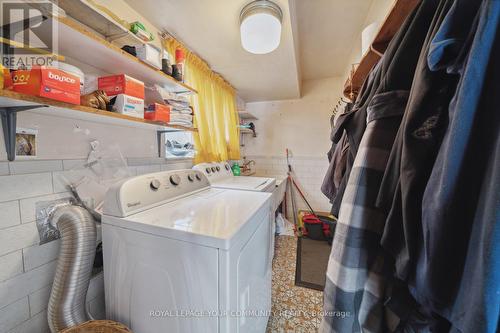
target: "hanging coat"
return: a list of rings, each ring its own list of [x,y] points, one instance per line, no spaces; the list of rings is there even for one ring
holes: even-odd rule
[[[358,150],[359,145],[366,127],[366,113],[369,102],[375,93],[380,81],[381,73],[379,62],[373,69],[364,83],[353,107],[339,116],[335,125],[332,131],[332,141],[338,145],[343,138],[348,141],[345,144],[346,150],[344,153],[346,157],[345,169],[335,193],[331,200],[332,205],[331,214],[338,217],[342,200],[347,184],[354,160]]]
[[[347,139],[347,135],[345,131],[340,140],[337,144],[333,143],[328,155],[329,162],[329,166],[325,175],[321,188],[322,193],[332,202],[336,196],[341,183],[343,178],[346,171],[347,163],[347,157],[349,153],[349,143]]]
[[[500,313],[500,118],[498,99],[500,85],[500,1],[483,0],[477,16],[477,23],[470,35],[470,46],[458,55],[454,66],[449,69],[461,73],[461,78],[449,108],[449,124],[423,197],[422,226],[424,235],[415,278],[415,295],[418,301],[449,320],[453,326],[452,332],[498,332]],[[445,32],[433,42],[437,44],[450,37],[450,27],[444,26]],[[457,19],[448,24],[460,26],[463,22]]]
[[[408,104],[385,171],[377,202],[377,206],[383,209],[388,215],[381,243],[395,261],[395,277],[407,282],[409,271],[415,272],[417,251],[422,238],[421,220],[422,202],[422,197],[447,125],[447,108],[455,91],[458,80],[458,75],[448,73],[444,67],[433,71],[428,66],[428,55],[430,51],[433,56],[439,54],[448,56],[453,52],[459,52],[460,48],[455,46],[462,43],[466,37],[474,16],[463,19],[463,26],[467,28],[460,30],[455,40],[456,44],[449,43],[443,43],[431,49],[432,41],[452,6],[455,0],[441,1],[430,28],[416,69]],[[469,6],[470,13],[474,13],[474,6]]]
[[[375,206],[379,188],[390,152],[405,109],[418,57],[429,26],[436,10],[438,1],[423,1],[407,19],[390,44],[376,70],[380,70],[380,80],[367,109],[367,125],[357,152],[347,184],[341,206],[327,271],[327,277],[324,292],[324,316],[320,328],[320,332],[387,332],[395,330],[400,323],[393,313],[387,313],[384,304],[389,280],[393,264],[386,256],[380,245],[380,241],[386,218],[385,214]],[[349,313],[347,318],[339,318],[334,315],[339,312]]]

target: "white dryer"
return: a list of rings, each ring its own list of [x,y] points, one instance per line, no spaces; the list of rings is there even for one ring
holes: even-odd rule
[[[271,193],[219,189],[211,187],[204,174],[195,170],[180,170],[155,173],[131,178],[111,188],[106,195],[102,223],[104,262],[106,314],[108,318],[127,324],[134,333],[243,332],[265,332],[271,305],[271,270],[270,235]]]
[[[246,176],[234,176],[230,165],[226,162],[213,162],[211,163],[201,163],[193,166],[193,169],[204,173],[208,179],[212,187],[217,188],[236,190],[267,192],[273,193],[271,201],[271,206],[272,214],[270,222],[271,232],[270,250],[273,258],[275,253],[275,232],[276,228],[275,221],[275,213],[282,198],[278,198],[278,191],[276,191],[276,178]]]
[[[193,169],[197,170],[205,174],[213,187],[220,188],[254,191],[269,192],[273,192],[276,186],[276,181],[274,178],[246,176],[234,176],[228,162],[221,162],[217,163],[201,163],[194,166]]]

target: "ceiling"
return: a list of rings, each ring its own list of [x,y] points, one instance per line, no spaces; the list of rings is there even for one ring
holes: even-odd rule
[[[300,42],[300,66],[303,80],[316,79],[344,75],[354,43],[361,43],[359,37],[364,25],[366,17],[373,0],[296,0],[299,38]]]
[[[353,40],[360,33],[372,0],[273,0],[281,7],[283,14],[282,39],[279,48],[267,55],[256,55],[246,52],[241,46],[239,32],[239,12],[251,0],[161,0],[125,0],[129,5],[161,30],[167,30],[182,41],[188,47],[206,60],[214,71],[218,72],[236,88],[240,97],[247,102],[300,98],[300,88],[302,79],[314,79],[342,75],[347,67]]]

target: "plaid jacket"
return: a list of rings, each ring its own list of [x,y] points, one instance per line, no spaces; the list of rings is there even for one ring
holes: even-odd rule
[[[367,126],[358,150],[343,198],[328,265],[326,284],[324,291],[324,308],[325,314],[321,323],[320,332],[328,333],[333,332],[343,333],[358,332],[386,332],[397,326],[397,318],[390,319],[392,313],[388,314],[384,307],[387,283],[390,272],[380,241],[387,216],[375,206],[379,188],[393,143],[400,124],[408,97],[408,91],[392,91],[378,94],[373,97],[367,110]]]

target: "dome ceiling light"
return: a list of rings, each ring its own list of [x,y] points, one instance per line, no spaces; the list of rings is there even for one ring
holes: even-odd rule
[[[240,26],[241,42],[244,49],[249,52],[255,54],[264,54],[272,52],[279,46],[281,37],[282,12],[279,6],[273,2],[268,0],[258,0],[248,3],[242,10],[240,16]]]

